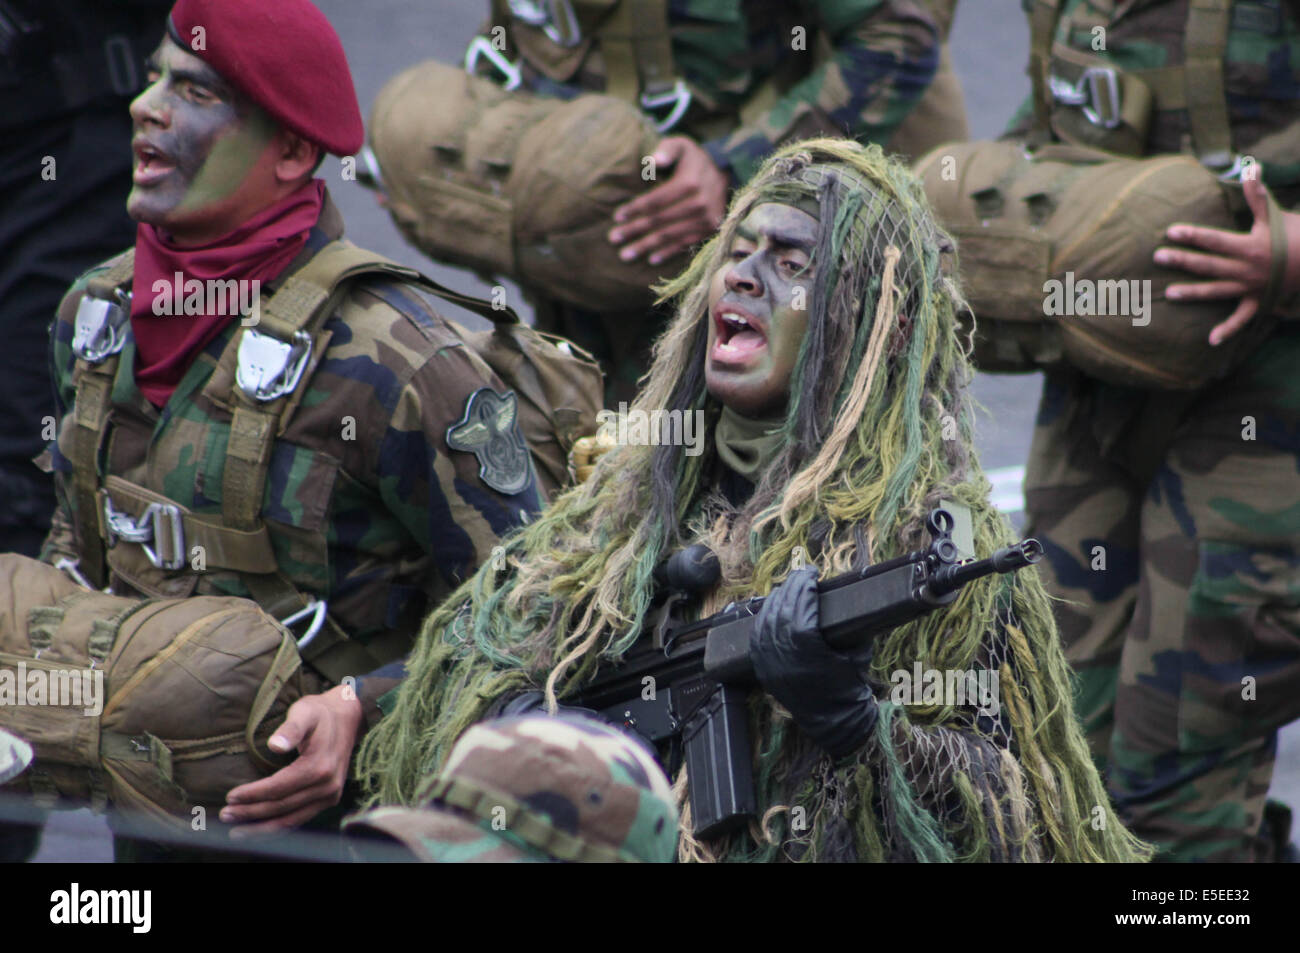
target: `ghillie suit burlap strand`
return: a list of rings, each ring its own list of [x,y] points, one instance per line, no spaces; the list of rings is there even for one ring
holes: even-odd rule
[[[652,600],[654,567],[675,549],[702,540],[719,554],[724,576],[702,611],[772,589],[797,561],[812,561],[826,577],[923,547],[925,517],[942,498],[970,507],[977,551],[984,554],[1012,540],[1010,528],[988,501],[990,487],[972,451],[969,348],[954,315],[963,302],[942,261],[952,244],[934,223],[919,185],[903,165],[847,140],[817,139],[783,147],[736,197],[719,234],[702,248],[686,271],[660,290],[677,304],[677,316],[656,345],[654,362],[634,410],[703,411],[711,428],[721,408],[704,386],[709,282],[725,261],[739,223],[756,205],[777,202],[809,211],[823,223],[813,258],[808,327],[790,387],[781,451],[743,507],[732,506],[714,487],[715,451],[687,457],[682,446],[622,446],[602,457],[590,480],[559,498],[538,520],[505,541],[505,568],[485,567],[428,620],[393,710],[365,740],[358,769],[374,803],[409,803],[421,781],[436,770],[459,735],[503,697],[542,686],[550,702],[563,701],[600,667],[620,658],[640,632]],[[969,584],[951,606],[893,631],[878,643],[871,672],[882,707],[875,738],[853,757],[834,764],[768,695],[754,691],[750,710],[760,821],[722,840],[695,842],[683,811],[682,860],[1141,860],[1148,854],[1112,811],[1075,719],[1066,669],[1047,597],[1033,569]],[[994,718],[971,705],[895,705],[890,700],[890,674],[922,669],[997,672],[1001,703]],[[679,797],[690,779],[677,777]]]

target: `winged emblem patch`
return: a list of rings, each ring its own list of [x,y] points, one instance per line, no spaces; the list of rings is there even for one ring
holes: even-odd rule
[[[506,495],[518,494],[527,486],[530,475],[530,465],[527,446],[518,427],[518,398],[512,390],[501,395],[489,388],[482,388],[470,395],[461,420],[449,428],[446,434],[447,445],[454,450],[473,453],[479,461],[481,478],[486,485]]]

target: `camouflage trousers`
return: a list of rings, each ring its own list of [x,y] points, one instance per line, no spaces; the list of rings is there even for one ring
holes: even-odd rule
[[[1164,860],[1251,860],[1273,768],[1278,728],[1300,716],[1300,355],[1300,330],[1282,330],[1228,378],[1194,395],[1157,395],[1108,387],[1067,369],[1047,374],[1026,477],[1027,530],[1045,543],[1044,579],[1058,603],[1057,616],[1067,656],[1075,668],[1078,711],[1119,812],[1133,832],[1157,845]]]

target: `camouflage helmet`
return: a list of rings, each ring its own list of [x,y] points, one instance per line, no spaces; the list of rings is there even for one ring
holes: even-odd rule
[[[419,808],[381,807],[350,818],[344,825],[354,833],[377,832],[401,843],[424,862],[672,862],[676,852],[677,808],[667,779],[649,751],[637,739],[593,719],[567,714],[556,717],[535,714],[491,720],[471,727],[454,746],[442,770],[425,784],[418,798]]]
[[[29,744],[19,737],[0,729],[0,784],[7,782],[22,773],[31,764],[33,753]]]

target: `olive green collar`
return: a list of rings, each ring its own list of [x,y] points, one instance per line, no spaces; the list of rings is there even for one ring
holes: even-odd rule
[[[746,417],[724,406],[715,429],[715,442],[720,459],[726,466],[756,485],[760,482],[763,473],[775,459],[779,452],[784,439],[781,430],[784,420],[781,416],[758,419]]]

